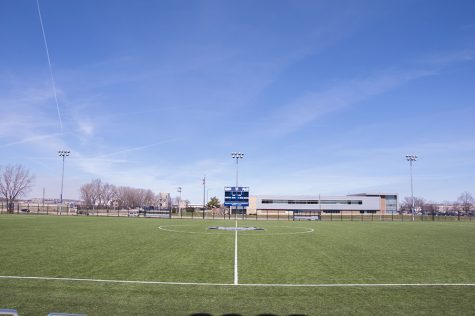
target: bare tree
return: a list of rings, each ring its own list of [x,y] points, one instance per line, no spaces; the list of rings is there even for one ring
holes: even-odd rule
[[[456,213],[459,214],[461,208],[460,203],[456,202],[452,202],[452,203],[449,208],[449,210],[448,210],[450,215],[456,215]]]
[[[145,205],[150,206],[154,204],[155,204],[156,199],[156,195],[149,189],[144,191],[144,199],[142,205]]]
[[[87,183],[89,184],[85,184],[80,187],[80,194],[81,198],[87,206],[88,205],[95,205],[97,200],[97,196],[92,183]]]
[[[404,197],[400,207],[400,211],[407,213],[411,213],[412,211],[412,198],[410,197]],[[415,210],[419,210],[423,211],[424,210],[426,205],[426,201],[424,198],[420,197],[414,197],[414,206]]]
[[[114,185],[108,183],[104,183],[101,187],[100,189],[101,201],[104,206],[111,206],[112,202],[115,200],[116,196],[116,190]]]
[[[102,181],[99,179],[93,179],[91,183],[92,189],[94,193],[95,198],[95,202],[94,204],[99,206],[103,205],[103,199],[102,201],[103,196],[102,191]]]
[[[427,213],[435,215],[434,214],[438,213],[439,206],[440,205],[435,202],[432,202],[430,201],[425,204],[425,208],[424,211],[429,212]]]
[[[460,195],[457,200],[460,206],[460,209],[467,214],[469,213],[474,204],[475,200],[471,193],[466,191]]]
[[[0,193],[5,199],[7,203],[7,213],[13,213],[13,204],[16,199],[28,193],[32,186],[34,178],[27,169],[20,165],[8,165],[5,167],[0,169]]]

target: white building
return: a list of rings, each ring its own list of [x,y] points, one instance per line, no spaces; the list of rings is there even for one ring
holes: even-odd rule
[[[304,213],[335,214],[349,215],[362,214],[374,214],[383,215],[396,213],[398,208],[397,204],[398,195],[391,193],[362,193],[343,196],[316,196],[312,195],[302,196],[280,195],[266,195],[250,196],[249,205],[247,209],[247,214],[255,214],[259,215],[271,212],[284,212],[284,214],[292,214],[296,212]]]

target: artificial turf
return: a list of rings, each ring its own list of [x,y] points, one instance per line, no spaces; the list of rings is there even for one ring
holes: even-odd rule
[[[264,221],[238,221],[238,226],[257,226],[265,230],[238,232],[238,268],[240,284],[273,284],[438,283],[475,283],[475,223],[464,222],[312,222]],[[233,284],[235,232],[207,230],[211,226],[235,226],[234,221],[171,220],[161,219],[1,215],[0,220],[0,275],[121,280]],[[246,315],[273,314],[277,315],[296,314],[318,315],[325,314],[475,314],[475,286],[317,287],[268,287],[224,285],[134,284],[100,283],[85,281],[18,279],[0,279],[0,308],[15,308],[23,315],[45,315],[51,311],[100,315],[190,315],[196,313],[219,315],[229,313]]]

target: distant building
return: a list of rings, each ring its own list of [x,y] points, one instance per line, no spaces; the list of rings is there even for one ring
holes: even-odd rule
[[[167,209],[171,208],[172,204],[170,193],[164,193],[160,192],[158,195],[158,198],[159,208],[163,209]]]

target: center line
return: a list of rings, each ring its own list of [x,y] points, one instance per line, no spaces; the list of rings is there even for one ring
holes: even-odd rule
[[[238,251],[237,234],[237,230],[235,230],[235,243],[234,262],[234,285],[238,285]],[[237,229],[237,221],[236,219],[235,226]]]

